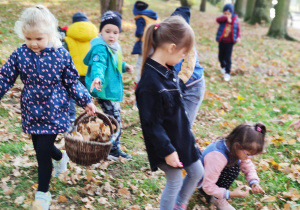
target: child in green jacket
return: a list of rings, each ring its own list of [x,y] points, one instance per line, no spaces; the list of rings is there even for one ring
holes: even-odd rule
[[[132,73],[133,67],[122,61],[122,54],[120,46],[118,43],[119,34],[121,30],[121,16],[119,13],[112,11],[108,11],[102,15],[99,37],[95,38],[91,41],[91,48],[90,50],[84,59],[84,63],[88,65],[88,69],[85,80],[86,86],[91,93],[96,98],[104,113],[113,116],[118,122],[122,129],[120,113],[120,102],[123,98],[123,90],[122,73],[128,71],[126,72]],[[119,146],[121,131],[113,143],[110,153],[110,158],[117,158],[120,156],[127,159],[131,159],[131,156],[122,151]]]

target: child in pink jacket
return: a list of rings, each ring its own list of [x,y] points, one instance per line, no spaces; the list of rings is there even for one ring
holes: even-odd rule
[[[254,165],[250,159],[252,156],[262,152],[265,141],[266,127],[261,123],[256,123],[255,125],[247,124],[242,124],[236,127],[228,136],[209,145],[204,151],[201,159],[205,170],[205,174],[202,183],[202,189],[206,194],[212,196],[211,201],[219,210],[231,210],[235,208],[228,203],[227,200],[234,197],[244,197],[249,195],[249,189],[244,186],[239,186],[231,192],[229,189],[235,179],[238,177],[240,170],[242,170],[250,187],[251,187],[252,193],[265,193],[259,184],[259,180]]]

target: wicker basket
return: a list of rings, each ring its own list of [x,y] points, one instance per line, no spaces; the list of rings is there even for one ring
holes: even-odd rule
[[[101,160],[105,160],[110,152],[112,141],[104,142],[83,141],[77,138],[72,136],[68,133],[66,133],[64,137],[65,137],[65,147],[68,157],[69,155],[70,160],[78,164],[88,166],[97,163]],[[104,124],[109,126],[110,128],[111,133],[113,133],[112,126],[110,119],[104,114],[99,112],[96,112],[96,116],[101,119],[104,123]],[[75,128],[76,127],[81,123],[88,123],[90,118],[86,113],[79,115],[74,124]]]

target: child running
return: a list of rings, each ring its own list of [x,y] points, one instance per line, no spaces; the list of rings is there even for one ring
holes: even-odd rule
[[[252,193],[264,193],[264,190],[260,186],[258,177],[254,165],[250,159],[254,155],[261,153],[263,150],[265,142],[266,127],[261,123],[257,123],[255,124],[242,124],[238,126],[226,137],[211,144],[203,151],[201,160],[204,166],[205,172],[202,185],[202,189],[207,195],[211,195],[211,201],[219,210],[231,210],[236,209],[228,203],[227,200],[234,197],[244,197],[249,195],[249,189],[245,186],[240,186],[232,191],[228,190],[239,174],[241,169],[244,173],[247,181],[251,188]]]
[[[24,133],[31,134],[38,164],[38,190],[35,195],[35,204],[38,209],[49,209],[51,198],[49,187],[53,166],[51,160],[54,159],[54,166],[56,174],[66,170],[67,168],[68,157],[65,151],[61,152],[54,144],[57,134],[65,132],[70,127],[68,105],[70,96],[75,99],[78,104],[86,110],[89,115],[93,115],[97,109],[92,102],[92,98],[84,86],[78,81],[79,75],[75,68],[70,55],[61,45],[57,28],[57,21],[51,12],[45,6],[39,5],[25,9],[20,18],[15,25],[15,30],[21,39],[25,39],[25,43],[11,54],[7,62],[0,68],[0,99],[13,86],[19,74],[21,80],[24,85],[21,96],[22,128]]]
[[[155,171],[159,168],[165,172],[166,178],[166,185],[162,193],[160,204],[160,209],[164,210],[177,209],[186,209],[189,200],[194,191],[198,181],[203,176],[204,172],[200,159],[200,155],[196,148],[195,139],[193,135],[187,114],[184,108],[184,102],[179,84],[179,80],[173,66],[181,61],[189,51],[193,48],[194,42],[194,32],[187,22],[181,16],[172,16],[167,18],[159,24],[150,24],[144,35],[142,69],[140,82],[139,82],[135,93],[139,110],[141,125],[151,170]],[[186,169],[187,175],[183,180],[182,175],[182,168]],[[148,58],[152,48],[155,51]]]
[[[118,42],[119,34],[121,30],[121,18],[119,13],[112,11],[108,11],[103,14],[100,25],[100,32],[99,37],[95,38],[91,41],[91,48],[90,50],[84,59],[84,63],[89,66],[88,68],[85,80],[86,86],[94,97],[96,97],[104,113],[113,116],[118,122],[122,130],[120,111],[120,103],[123,99],[123,90],[122,73],[125,72],[132,73],[133,67],[122,61],[122,55],[121,48]],[[127,159],[131,159],[130,155],[122,151],[120,147],[120,141],[121,131],[116,138],[111,149],[109,156],[110,159],[118,159],[120,156]]]
[[[231,65],[231,58],[233,47],[235,43],[240,41],[240,28],[237,14],[235,13],[234,12],[234,6],[231,4],[226,4],[223,8],[223,16],[218,17],[216,20],[220,25],[219,26],[216,37],[216,41],[219,42],[219,52],[218,56],[221,67],[221,70],[220,70],[223,75],[223,79],[226,81],[230,81]]]

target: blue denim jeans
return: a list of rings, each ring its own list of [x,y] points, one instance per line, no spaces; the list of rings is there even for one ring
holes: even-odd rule
[[[138,55],[137,61],[136,64],[136,69],[135,67],[136,71],[136,82],[138,83],[140,79],[141,75],[140,71],[141,72],[142,55]]]
[[[166,185],[164,189],[161,197],[160,206],[160,210],[173,210],[175,203],[179,206],[183,204],[187,205],[189,200],[193,193],[199,180],[203,177],[204,173],[204,169],[200,159],[188,166],[183,168],[186,170],[187,174],[183,180],[182,173],[182,168],[174,168],[164,163],[164,164],[159,165],[159,168],[165,172],[166,178]]]
[[[120,128],[120,133],[116,136],[115,137],[111,150],[117,150],[119,147],[120,142],[120,138],[122,131],[121,115],[120,102],[115,101],[111,101],[98,98],[97,97],[97,101],[98,103],[101,107],[104,113],[111,116],[115,118],[119,124]]]
[[[185,102],[186,110],[188,114],[188,118],[191,125],[192,125],[195,119],[200,106],[203,100],[205,91],[205,80],[204,75],[201,80],[189,86],[190,85],[187,85],[187,89],[184,92],[183,97]]]
[[[75,104],[76,104],[74,99],[70,97],[69,102],[69,111],[70,121],[73,122],[75,121],[76,117],[76,111]],[[85,76],[80,76],[79,80],[85,87]]]

